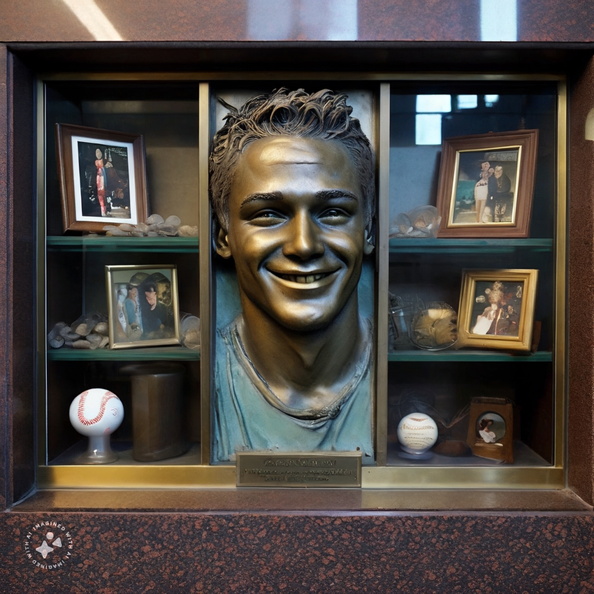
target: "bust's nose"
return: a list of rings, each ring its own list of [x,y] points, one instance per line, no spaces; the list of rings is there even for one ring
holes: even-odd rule
[[[309,213],[300,211],[294,217],[287,229],[289,235],[283,247],[283,254],[288,257],[298,258],[303,260],[322,255],[324,251],[324,245],[321,239],[321,232],[318,226]]]

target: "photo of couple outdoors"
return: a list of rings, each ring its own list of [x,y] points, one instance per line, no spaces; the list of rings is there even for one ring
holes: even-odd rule
[[[496,155],[473,151],[459,153],[459,172],[456,187],[454,209],[452,217],[452,224],[512,224],[515,220],[515,204],[517,171],[519,151],[517,149],[506,151],[498,151]]]

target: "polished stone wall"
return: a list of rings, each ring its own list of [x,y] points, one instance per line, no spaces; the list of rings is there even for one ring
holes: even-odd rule
[[[284,514],[272,513],[198,514],[194,513],[118,514],[58,513],[48,514],[11,513],[0,516],[0,579],[2,592],[138,593],[143,592],[415,592],[514,593],[589,592],[593,587],[594,518],[590,515],[565,516],[524,514],[426,514],[411,516],[395,513],[353,514]],[[45,560],[37,549],[45,550]]]

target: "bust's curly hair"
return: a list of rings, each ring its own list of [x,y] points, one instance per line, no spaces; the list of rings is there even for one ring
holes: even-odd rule
[[[352,109],[346,102],[348,96],[325,89],[310,94],[301,89],[292,91],[282,88],[267,94],[253,97],[238,109],[220,100],[229,111],[224,124],[214,137],[210,160],[210,189],[211,203],[219,223],[224,229],[228,229],[228,199],[239,156],[251,142],[265,137],[285,135],[341,141],[348,151],[358,172],[364,204],[365,223],[370,223],[374,215],[375,192],[375,175],[373,155],[370,144],[357,119],[351,117]]]

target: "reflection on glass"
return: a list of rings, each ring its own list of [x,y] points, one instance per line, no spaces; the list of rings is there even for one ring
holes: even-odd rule
[[[358,36],[358,11],[357,0],[327,0],[321,3],[317,0],[285,0],[281,3],[276,0],[248,0],[247,13],[248,38],[262,41],[290,39],[308,39],[333,41],[342,40],[356,40]]]
[[[61,0],[70,10],[79,21],[89,32],[96,41],[122,41],[124,40],[120,34],[109,19],[97,5],[94,0]]]
[[[441,125],[442,121],[441,113],[447,113],[451,112],[452,101],[449,94],[441,95],[417,95],[416,100],[415,143],[417,145],[440,145],[442,141]]]
[[[457,95],[457,105],[458,109],[472,109],[478,106],[478,95]]]
[[[449,95],[417,95],[416,102],[416,109],[418,113],[422,112],[429,113],[446,113],[451,111],[451,96]]]
[[[480,5],[480,15],[481,41],[517,41],[517,0],[481,0]]]
[[[486,94],[484,98],[485,100],[485,106],[488,107],[493,107],[499,100],[499,95],[495,94]]]
[[[441,114],[418,114],[415,119],[416,123],[415,140],[416,145],[441,145]]]

